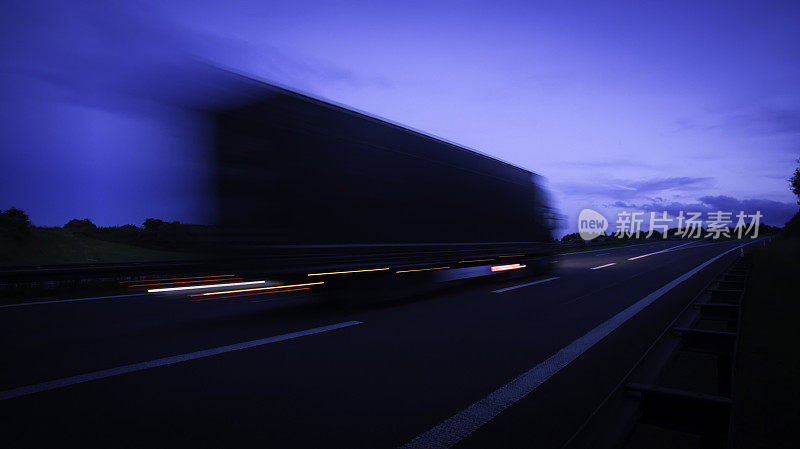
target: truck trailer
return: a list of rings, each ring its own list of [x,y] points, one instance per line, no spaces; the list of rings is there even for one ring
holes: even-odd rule
[[[480,153],[373,116],[265,83],[247,102],[215,113],[217,173],[218,255],[233,265],[293,279],[324,279],[330,283],[343,283],[342,279],[381,282],[401,277],[438,281],[495,275],[502,276],[537,274],[549,269],[553,245],[550,205],[535,173]]]

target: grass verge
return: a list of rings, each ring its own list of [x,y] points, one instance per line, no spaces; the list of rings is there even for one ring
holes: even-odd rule
[[[82,235],[76,234],[62,228],[33,228],[29,237],[23,241],[17,241],[4,236],[0,236],[0,266],[23,266],[102,263],[139,262],[150,262],[193,259],[192,255],[185,253],[157,250],[120,243],[100,240]]]
[[[735,374],[732,440],[734,448],[766,448],[797,447],[796,429],[800,428],[800,349],[800,239],[780,239],[755,253],[753,266],[742,307],[741,333],[737,351]]]

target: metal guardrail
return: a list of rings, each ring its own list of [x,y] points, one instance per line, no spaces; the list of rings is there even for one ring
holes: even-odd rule
[[[700,319],[722,321],[729,330],[725,331],[705,329],[698,327],[673,327],[670,334],[680,338],[680,351],[712,355],[717,363],[716,382],[718,395],[711,395],[693,391],[665,388],[656,385],[628,384],[625,390],[640,393],[641,421],[660,427],[701,435],[701,446],[705,448],[723,448],[728,438],[732,405],[731,397],[733,378],[733,362],[738,335],[737,331],[740,314],[740,303],[744,293],[745,280],[749,265],[746,259],[740,259],[719,278],[716,288],[708,289],[708,301],[693,305],[700,311]]]
[[[645,433],[652,438],[652,425],[699,435],[702,447],[719,448],[724,446],[730,421],[732,381],[732,363],[735,356],[736,334],[740,317],[740,300],[744,289],[723,284],[726,288],[720,288],[720,282],[746,282],[748,270],[739,253],[724,259],[730,262],[712,278],[661,333],[648,349],[563,446],[564,449],[603,448],[625,447],[624,443],[640,419],[651,426]],[[700,350],[700,354],[680,358],[692,361],[699,357],[706,361],[708,357],[716,358],[716,393],[692,391],[691,381],[663,385],[659,384],[666,369],[676,361],[677,351],[689,352],[694,349]],[[702,329],[703,319],[716,321],[714,330]],[[671,372],[680,377],[681,368]]]

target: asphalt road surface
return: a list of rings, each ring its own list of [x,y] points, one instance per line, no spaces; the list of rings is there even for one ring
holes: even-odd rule
[[[372,447],[561,447],[685,305],[738,253],[738,242],[666,241],[559,256],[553,273],[544,277],[503,283],[483,283],[408,300],[343,307],[320,303],[307,291],[270,296],[189,302],[184,293],[154,294],[0,307],[2,362],[0,372],[0,433],[3,447]]]

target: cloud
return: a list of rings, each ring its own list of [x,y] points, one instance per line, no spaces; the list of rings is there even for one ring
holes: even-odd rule
[[[15,45],[0,46],[0,100],[29,103],[33,101],[49,103],[58,102],[116,111],[151,111],[153,107],[166,106],[213,108],[216,102],[238,97],[240,91],[247,89],[246,83],[223,68],[244,66],[239,72],[250,72],[286,85],[308,91],[315,91],[319,85],[342,85],[364,87],[392,88],[391,82],[381,77],[364,76],[331,62],[287,53],[274,46],[254,44],[244,40],[183,29],[156,8],[119,2],[77,6],[56,2],[40,2],[48,6],[20,4],[13,5],[0,20],[0,38]]]
[[[800,134],[800,109],[780,108],[762,106],[756,109],[750,111],[738,113],[732,116],[728,121],[727,126],[743,130],[755,134]]]
[[[694,203],[656,201],[638,204],[622,201],[617,201],[606,206],[634,211],[655,212],[660,213],[665,211],[671,216],[677,216],[681,211],[685,213],[692,212],[702,212],[705,218],[709,212],[721,211],[731,212],[734,220],[736,215],[742,210],[747,214],[754,214],[758,211],[763,215],[761,222],[774,226],[782,226],[800,210],[797,204],[787,203],[764,199],[750,199],[740,200],[729,196],[719,195],[717,196],[702,196]]]
[[[674,131],[682,132],[692,130],[719,130],[727,133],[734,132],[758,136],[769,135],[800,135],[800,108],[778,107],[760,105],[755,107],[740,108],[733,113],[727,109],[720,111],[715,111],[715,116],[704,120],[696,117],[682,117],[673,122]]]
[[[294,90],[315,91],[332,86],[343,85],[362,89],[367,88],[392,89],[394,85],[392,81],[382,76],[364,75],[333,62],[307,55],[291,54],[277,47],[264,43],[257,44],[241,39],[228,36],[215,35],[211,37],[205,36],[200,51],[215,65],[234,67],[236,71],[251,77],[286,86]]]
[[[690,192],[709,188],[714,184],[714,179],[709,177],[668,177],[666,178],[656,178],[644,180],[610,180],[592,183],[584,182],[562,184],[560,190],[567,195],[588,198],[596,197],[613,199],[619,201],[647,198],[653,199],[657,197],[666,196],[671,192]]]
[[[670,177],[668,178],[654,179],[642,181],[629,182],[627,185],[638,193],[645,194],[649,194],[672,190],[685,190],[703,187],[709,187],[714,178],[706,177]]]
[[[613,168],[618,169],[623,167],[628,168],[644,168],[651,169],[658,168],[657,165],[639,160],[633,159],[617,159],[615,160],[592,160],[570,161],[561,161],[552,163],[555,166],[561,166],[569,168],[581,167],[582,168],[590,168],[594,169],[599,168]]]

